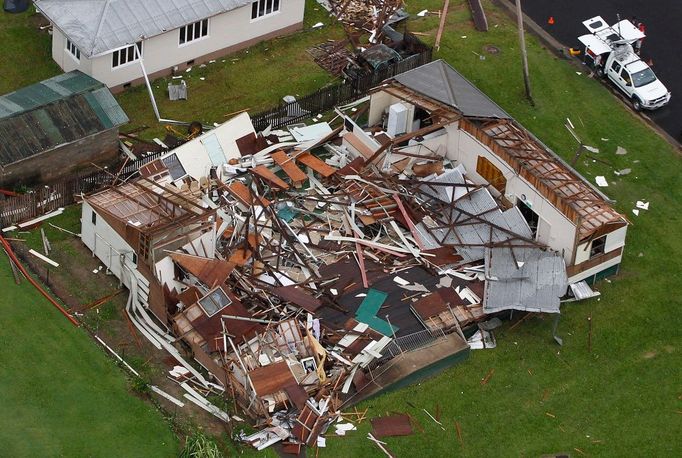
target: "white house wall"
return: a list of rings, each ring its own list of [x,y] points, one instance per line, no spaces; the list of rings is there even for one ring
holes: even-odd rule
[[[619,248],[624,247],[627,229],[627,225],[607,234],[604,249],[604,253],[608,253]],[[575,264],[579,264],[588,260],[589,260],[592,245],[592,241],[579,245],[576,250]],[[599,269],[603,271],[603,268]]]
[[[147,39],[143,44],[143,56],[146,73],[151,74],[169,69],[176,65],[180,65],[202,56],[220,51],[277,31],[303,22],[304,0],[282,0],[279,12],[253,20],[251,18],[251,4],[210,18],[208,36],[179,46],[179,28]],[[118,86],[143,77],[139,62],[134,62],[112,69],[112,54],[108,53],[97,57],[93,57],[90,75],[110,87]]]
[[[133,260],[133,249],[97,212],[96,223],[92,225],[92,214],[94,210],[87,202],[83,202],[82,208],[81,225],[81,238],[84,244],[91,250],[110,272],[120,279],[126,287],[130,288],[129,278],[130,278],[129,272],[122,276],[122,271],[121,256],[123,256],[124,264],[133,271],[137,271],[137,267]]]
[[[92,70],[92,61],[82,56],[78,61],[66,48],[66,39],[59,29],[53,27],[52,36],[52,56],[55,61],[66,73],[75,70],[79,70],[86,74],[90,74]]]
[[[217,127],[169,152],[166,156],[176,154],[188,175],[197,180],[203,177],[207,177],[211,168],[213,165],[203,141],[212,136],[216,137],[224,154],[225,164],[229,159],[242,157],[236,143],[237,139],[255,132],[248,113],[242,113]],[[220,166],[218,169],[219,177],[222,177]]]
[[[574,224],[546,199],[530,184],[522,178],[518,176],[510,166],[467,132],[460,130],[456,127],[457,122],[447,127],[448,135],[448,146],[446,157],[465,167],[467,172],[467,178],[475,183],[482,184],[487,181],[476,172],[478,157],[482,156],[486,158],[500,170],[507,180],[505,194],[508,200],[513,203],[522,200],[521,195],[526,195],[526,202],[530,202],[532,210],[544,221],[542,229],[539,234],[543,242],[556,251],[562,253],[567,263],[571,263],[576,228]]]

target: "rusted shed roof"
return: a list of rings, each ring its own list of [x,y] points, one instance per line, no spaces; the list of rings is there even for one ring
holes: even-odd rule
[[[4,166],[20,161],[41,153],[126,123],[128,118],[106,87],[101,83],[79,72],[71,72],[21,89],[0,97],[0,164]]]
[[[447,304],[441,295],[436,292],[434,292],[420,299],[411,306],[417,314],[424,320],[437,315],[447,310]]]
[[[262,367],[256,368],[248,374],[252,382],[258,396],[262,397],[268,395],[284,390],[287,386],[297,383],[286,362],[283,361]]]

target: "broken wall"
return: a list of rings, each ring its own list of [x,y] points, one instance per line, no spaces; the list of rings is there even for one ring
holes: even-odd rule
[[[467,132],[453,127],[454,123],[447,128],[448,134],[448,145],[446,157],[464,165],[467,171],[467,178],[477,184],[488,183],[477,171],[478,156],[484,157],[502,172],[506,179],[505,196],[515,206],[517,202],[525,201],[534,212],[539,215],[538,231],[537,240],[562,254],[567,264],[571,262],[573,256],[576,233],[576,226],[528,182],[516,174],[513,168]],[[490,192],[496,193],[494,189]]]

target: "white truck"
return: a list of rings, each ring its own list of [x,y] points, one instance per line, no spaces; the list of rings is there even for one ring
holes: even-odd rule
[[[653,110],[668,104],[672,95],[656,76],[652,70],[633,50],[632,44],[645,38],[645,34],[628,20],[622,20],[610,27],[599,15],[582,22],[591,33],[578,37],[579,41],[585,46],[584,62],[593,69],[598,76],[607,78],[630,99],[633,107],[637,111],[644,109]]]

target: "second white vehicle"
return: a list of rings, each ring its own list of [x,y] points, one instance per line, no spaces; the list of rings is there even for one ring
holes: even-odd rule
[[[638,111],[645,109],[653,110],[668,104],[671,98],[671,94],[662,82],[658,79],[653,71],[633,50],[632,44],[644,38],[645,34],[627,20],[623,20],[610,27],[601,17],[597,16],[582,22],[591,33],[579,37],[579,41],[585,46],[585,63],[594,69],[599,76],[606,77],[622,91],[631,101],[633,108]]]

